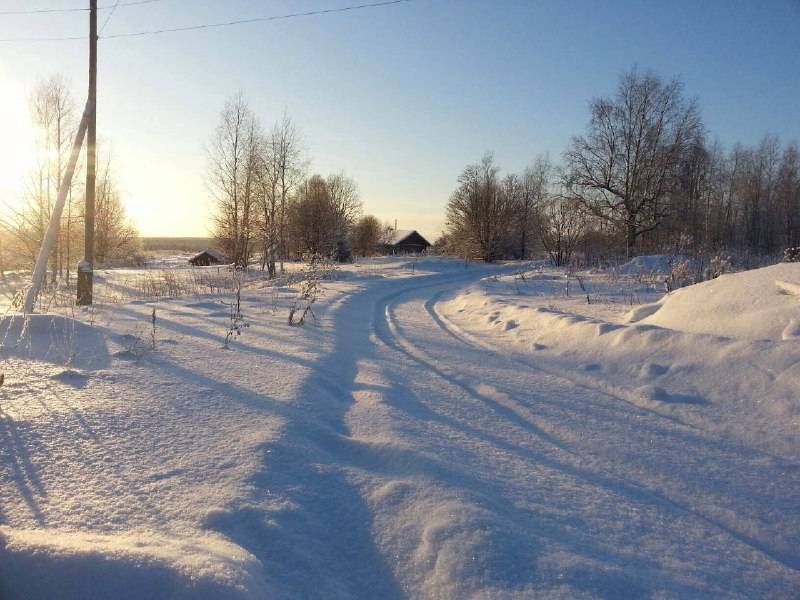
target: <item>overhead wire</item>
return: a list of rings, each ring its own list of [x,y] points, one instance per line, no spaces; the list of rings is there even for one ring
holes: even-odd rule
[[[120,4],[120,0],[117,0],[111,9],[102,25],[99,30],[98,35],[100,37],[108,24],[117,8]]]
[[[304,17],[319,16],[365,9],[385,7],[413,2],[415,0],[383,0],[380,1],[347,6],[268,16],[240,19],[228,21],[176,27],[120,33],[102,36],[102,39],[110,39],[156,35],[168,33],[193,31],[207,29],[227,27],[246,24],[283,20]],[[89,36],[80,36],[17,38],[0,38],[0,43],[24,42],[61,41],[84,40]],[[132,3],[120,4],[120,6],[132,5]]]
[[[230,21],[151,30],[135,32],[121,33],[105,36],[106,39],[162,34],[167,33],[191,31],[205,29],[226,27],[245,24],[291,19],[292,18],[315,16],[346,12],[364,9],[384,7],[410,2],[414,0],[384,0],[381,1],[341,7],[300,12],[269,16],[240,19]]]
[[[45,14],[62,13],[87,12],[91,9],[88,7],[70,7],[66,8],[54,8],[32,9],[24,9],[0,10],[0,15],[28,15]],[[155,3],[164,0],[130,0],[127,2],[117,2],[113,5],[98,6],[98,10],[116,9],[117,5],[122,6],[132,6]]]

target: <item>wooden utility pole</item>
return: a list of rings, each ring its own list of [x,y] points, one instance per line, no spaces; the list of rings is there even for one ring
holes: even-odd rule
[[[88,111],[87,144],[87,166],[85,200],[85,243],[84,258],[78,265],[77,299],[77,305],[91,305],[93,298],[93,277],[95,213],[96,147],[97,82],[97,0],[90,0],[89,69]]]

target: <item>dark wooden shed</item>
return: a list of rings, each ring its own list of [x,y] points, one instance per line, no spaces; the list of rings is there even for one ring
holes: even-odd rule
[[[414,254],[419,254],[428,249],[431,245],[424,237],[415,230],[397,230],[394,234],[392,240],[387,246],[388,253],[395,255]]]
[[[226,261],[224,256],[219,252],[213,249],[206,249],[189,258],[189,263],[194,266],[207,266],[220,264],[224,264]]]

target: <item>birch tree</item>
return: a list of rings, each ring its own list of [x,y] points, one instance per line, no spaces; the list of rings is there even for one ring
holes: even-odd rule
[[[641,235],[658,227],[669,212],[669,195],[674,190],[675,175],[702,126],[696,101],[683,99],[683,85],[677,80],[665,82],[652,72],[640,73],[635,69],[622,76],[615,98],[596,98],[591,105],[591,119],[586,136],[575,137],[564,156],[567,170],[566,182],[570,193],[583,207],[596,216],[613,224],[624,236],[627,254],[633,253],[638,239]]]
[[[226,103],[220,115],[220,121],[212,137],[208,152],[208,180],[209,188],[216,205],[214,218],[215,236],[231,260],[238,266],[246,267],[252,251],[251,245],[254,239],[255,199],[258,188],[258,169],[260,165],[263,138],[258,121],[250,109],[243,95],[239,94]]]
[[[38,239],[42,238],[50,220],[53,205],[58,194],[77,124],[77,110],[66,80],[61,75],[55,75],[36,84],[29,100],[31,118],[36,129],[37,167],[31,186],[29,213]],[[70,230],[72,219],[72,199],[70,195],[50,260],[52,282],[56,282],[56,277],[64,274],[65,266],[68,274],[70,267]]]
[[[279,198],[278,208],[279,212],[278,229],[280,264],[281,273],[284,273],[284,262],[287,256],[288,242],[288,211],[290,198],[302,179],[304,168],[302,157],[302,138],[296,126],[286,112],[281,120],[276,124],[271,132],[272,144],[276,162]]]

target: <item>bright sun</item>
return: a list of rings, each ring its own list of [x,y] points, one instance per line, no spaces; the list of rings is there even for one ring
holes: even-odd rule
[[[27,107],[26,93],[23,86],[12,80],[0,70],[0,192],[3,196],[0,200],[6,202],[12,199],[6,196],[16,190],[20,190],[23,186],[26,173],[32,168],[34,160],[34,133],[31,125]]]

